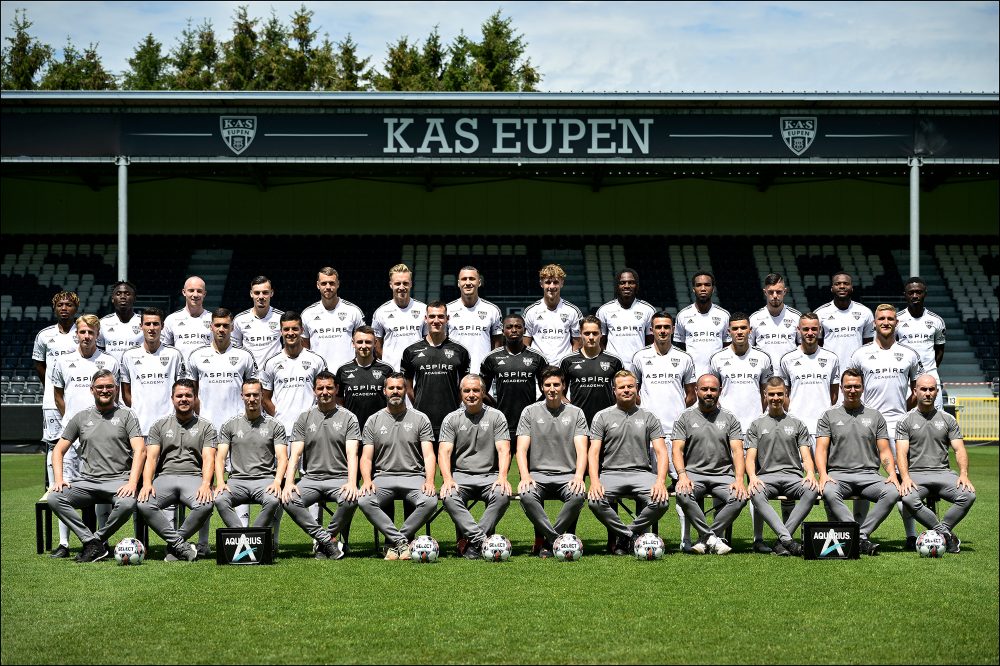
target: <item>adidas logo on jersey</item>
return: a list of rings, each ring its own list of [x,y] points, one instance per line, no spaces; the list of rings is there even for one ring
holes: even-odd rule
[[[691,425],[692,429],[696,429],[700,428],[700,425],[696,423],[694,423]]]
[[[386,427],[384,426],[383,425],[380,429],[380,434],[388,434],[388,431]]]
[[[835,425],[840,426],[846,425],[841,421],[839,421],[835,423]]]
[[[761,432],[761,435],[764,435],[769,434],[769,430],[765,429],[764,428]]]
[[[311,423],[308,429],[309,432],[315,432],[317,431],[317,427],[315,423],[312,424]]]
[[[345,377],[348,379],[352,379],[356,376],[355,375],[353,371]]]
[[[87,420],[89,421],[84,425],[87,426],[93,426],[94,424],[95,423],[91,420]]]
[[[169,438],[172,438],[174,435],[175,434],[173,430],[172,429],[167,431],[166,430],[165,436]]]

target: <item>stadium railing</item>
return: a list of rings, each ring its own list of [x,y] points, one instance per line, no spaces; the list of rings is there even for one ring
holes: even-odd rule
[[[1000,437],[1000,411],[997,397],[956,397],[955,402],[957,419],[965,441],[997,441]]]

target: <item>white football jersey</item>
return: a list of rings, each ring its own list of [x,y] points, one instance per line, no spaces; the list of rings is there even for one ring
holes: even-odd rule
[[[189,373],[191,369],[189,358],[193,351],[212,342],[211,323],[211,312],[206,309],[197,317],[191,316],[186,307],[167,315],[161,337],[161,343],[174,347],[182,353]],[[212,423],[218,427],[222,425]]]
[[[606,350],[622,359],[625,369],[633,370],[631,361],[634,355],[646,345],[646,337],[651,334],[651,319],[656,310],[651,304],[637,298],[629,308],[624,308],[616,298],[603,305],[598,309],[596,315],[601,322],[602,334],[607,337]]]
[[[282,343],[280,331],[280,318],[284,311],[271,307],[263,318],[257,317],[253,308],[241,312],[234,318],[231,339],[232,345],[248,350],[253,356],[259,368],[269,358],[280,351],[282,347]]]
[[[482,360],[493,348],[492,337],[502,333],[502,314],[498,307],[489,301],[479,298],[472,307],[466,307],[460,298],[448,304],[447,309],[449,317],[448,326],[448,338],[464,346],[470,355],[470,373],[479,374]]]
[[[785,354],[780,361],[775,373],[784,380],[789,391],[789,413],[795,416],[805,424],[811,434],[815,436],[817,423],[820,417],[831,408],[830,393],[831,386],[839,386],[841,371],[839,359],[835,353],[820,346],[813,354],[807,354],[799,347]]]
[[[139,422],[142,434],[147,436],[151,427],[158,420],[173,413],[172,394],[173,383],[186,374],[182,353],[172,347],[161,343],[155,352],[147,352],[145,345],[125,351],[121,360],[121,380],[123,384],[129,384],[131,392],[131,407]]]
[[[659,418],[665,438],[670,439],[674,421],[687,408],[685,386],[696,382],[694,362],[690,355],[685,352],[673,347],[665,354],[660,355],[654,345],[649,345],[638,351],[632,359],[635,374],[640,387],[641,406]]]
[[[372,326],[376,337],[382,339],[382,361],[391,366],[396,372],[400,371],[400,363],[403,352],[408,346],[422,339],[426,333],[425,317],[426,305],[422,302],[411,298],[407,306],[401,308],[397,306],[394,300],[389,300],[376,310],[372,319]],[[353,353],[344,362],[350,361],[353,357]]]
[[[193,351],[187,359],[187,374],[198,383],[198,396],[201,406],[200,415],[208,420],[218,430],[231,417],[246,412],[242,397],[242,386],[244,381],[257,375],[257,367],[250,352],[230,345],[226,351],[220,353],[211,345],[205,345]]]
[[[733,413],[739,420],[744,434],[755,419],[762,415],[764,411],[761,398],[763,386],[774,373],[769,356],[761,350],[751,347],[741,356],[730,346],[713,354],[710,360],[711,372],[720,378],[721,386],[719,405]]]
[[[919,355],[915,350],[902,343],[897,342],[887,349],[882,349],[875,341],[863,346],[853,354],[849,367],[859,369],[864,374],[864,391],[862,400],[865,406],[879,411],[885,419],[887,424],[891,424],[890,438],[894,438],[894,426],[907,412],[906,401],[911,392],[911,384],[923,371]]]
[[[897,340],[914,349],[919,354],[924,371],[939,378],[934,349],[935,345],[944,345],[946,341],[946,328],[944,320],[936,314],[926,309],[920,318],[914,318],[906,308],[897,312],[897,321],[896,336]]]
[[[331,311],[324,307],[320,300],[307,307],[301,312],[303,329],[302,338],[309,340],[309,348],[322,357],[328,368],[336,369],[355,358],[352,343],[352,335],[358,327],[365,325],[364,315],[360,308],[349,301],[340,298],[337,304]]]
[[[772,316],[766,307],[759,309],[751,315],[749,321],[751,328],[750,345],[758,348],[768,354],[773,368],[777,368],[783,355],[795,349],[799,342],[797,329],[801,313],[796,309],[784,306],[777,316]]]
[[[315,405],[315,395],[313,385],[315,377],[327,367],[323,358],[318,354],[309,349],[302,349],[296,357],[291,358],[285,350],[267,359],[260,373],[262,388],[272,391],[271,399],[275,408],[275,416],[285,429],[287,436],[291,436],[295,422],[301,414]]]
[[[74,353],[78,350],[78,341],[76,335],[76,327],[75,322],[65,334],[60,331],[58,325],[49,326],[41,330],[36,336],[33,347],[32,360],[40,362],[45,362],[46,368],[42,406],[43,410],[56,410],[53,391],[52,376],[57,360],[62,356]]]
[[[115,312],[100,318],[100,328],[97,345],[107,353],[113,356],[120,362],[125,351],[143,344],[143,335],[141,327],[141,316],[136,314],[127,322],[122,322]]]
[[[560,360],[572,351],[572,339],[580,336],[580,322],[582,314],[578,307],[561,298],[554,310],[548,308],[542,298],[527,307],[522,314],[525,321],[525,335],[532,338],[531,348],[544,356],[550,365],[558,365]]]
[[[674,343],[684,343],[686,352],[694,359],[696,378],[711,372],[710,361],[712,354],[722,349],[725,344],[731,341],[729,330],[730,312],[713,303],[707,313],[701,313],[693,303],[679,312],[676,317],[673,338]]]
[[[847,310],[841,310],[831,301],[814,309],[820,320],[822,346],[838,355],[841,367],[845,369],[850,366],[850,359],[854,352],[862,346],[864,339],[874,338],[874,317],[871,310],[859,303],[852,301]]]
[[[116,384],[119,379],[119,363],[114,357],[98,349],[89,357],[83,357],[79,351],[62,356],[58,360],[52,373],[53,386],[63,389],[65,408],[61,423],[63,429],[72,417],[79,412],[94,406],[95,399],[91,389],[94,374],[100,370],[109,370],[114,376]]]

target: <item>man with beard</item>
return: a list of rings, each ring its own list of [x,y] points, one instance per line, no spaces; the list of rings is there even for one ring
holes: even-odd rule
[[[624,268],[616,275],[615,299],[601,306],[596,313],[601,325],[602,336],[601,347],[621,359],[625,369],[632,371],[632,358],[639,350],[653,342],[653,338],[650,326],[652,316],[656,311],[654,307],[645,301],[637,298],[639,287],[638,273],[634,269]]]

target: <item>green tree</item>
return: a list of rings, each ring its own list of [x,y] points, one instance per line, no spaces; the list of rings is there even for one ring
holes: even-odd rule
[[[10,25],[15,34],[5,39],[10,45],[3,47],[0,57],[0,87],[7,90],[32,90],[38,87],[37,79],[40,73],[52,58],[53,50],[49,45],[43,44],[29,33],[32,23],[28,20],[26,10],[18,8]]]
[[[386,91],[404,91],[421,90],[422,72],[422,63],[421,56],[415,45],[410,44],[408,37],[403,36],[396,43],[388,45],[388,51],[383,66],[384,73],[376,74],[374,83],[377,90]]]
[[[317,73],[314,63],[317,58],[317,50],[314,45],[317,35],[317,31],[312,29],[311,23],[314,13],[303,5],[291,16],[291,21],[285,67],[285,89],[294,90],[312,90],[317,88]]]
[[[474,69],[474,58],[473,51],[475,44],[461,32],[452,42],[448,49],[448,60],[442,75],[442,89],[449,91],[464,91],[479,90],[473,83],[475,78]]]
[[[272,14],[263,27],[259,36],[258,49],[256,61],[256,74],[252,81],[251,89],[258,90],[283,90],[292,89],[288,77],[288,66],[289,62],[288,53],[288,31],[272,9]]]
[[[222,58],[218,68],[218,80],[220,88],[226,90],[254,90],[258,72],[259,45],[256,30],[258,19],[249,17],[246,5],[237,8],[234,18],[232,39],[222,44]]]
[[[63,58],[52,62],[41,80],[40,88],[47,90],[113,90],[117,88],[114,77],[104,68],[97,50],[97,45],[92,43],[81,53],[68,41],[63,50]]]
[[[369,66],[371,60],[370,56],[362,59],[358,57],[358,46],[349,33],[345,39],[337,43],[337,54],[336,61],[339,74],[338,90],[345,91],[363,91],[372,89],[372,79],[374,75]]]
[[[541,78],[540,74],[531,64],[529,59],[521,61],[527,46],[523,36],[516,31],[511,18],[504,18],[499,9],[481,25],[482,41],[475,45],[472,51],[475,60],[479,89],[487,91],[534,91]]]
[[[133,57],[128,59],[129,69],[123,75],[122,88],[126,90],[162,90],[167,88],[169,84],[167,72],[170,62],[170,58],[162,53],[162,46],[150,32],[145,38],[135,49]]]
[[[423,45],[420,55],[420,62],[419,89],[427,91],[437,91],[444,90],[443,77],[447,62],[448,51],[442,46],[438,26],[435,26]]]

